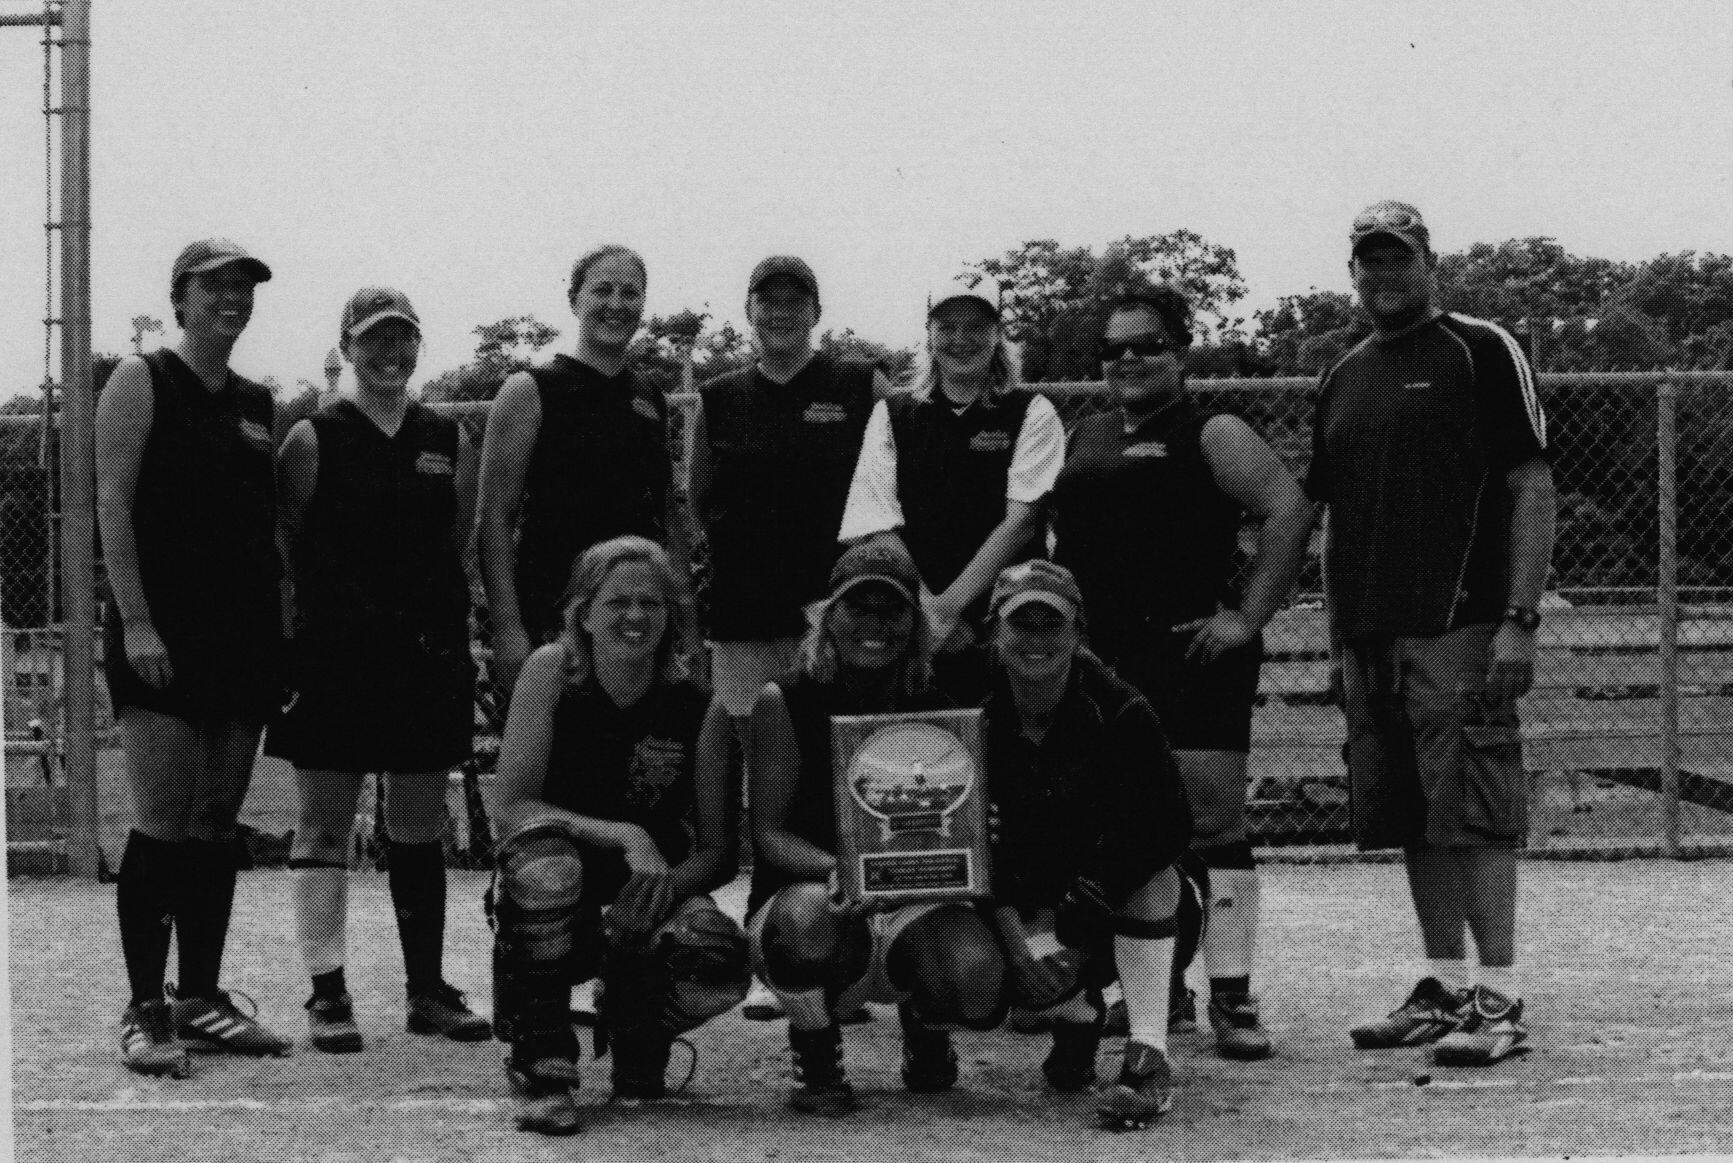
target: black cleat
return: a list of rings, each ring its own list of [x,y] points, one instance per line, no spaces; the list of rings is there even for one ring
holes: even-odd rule
[[[914,1014],[911,1006],[906,1001],[899,1006],[903,1043],[901,1075],[906,1089],[914,1093],[930,1094],[947,1091],[955,1085],[959,1076],[959,1064],[949,1031],[924,1024]]]
[[[845,1076],[842,1064],[841,1032],[839,1026],[831,1025],[818,1030],[800,1030],[790,1027],[789,1034],[796,1085],[789,1095],[788,1104],[797,1111],[835,1118],[851,1113],[858,1105],[853,1089]]]
[[[1096,1111],[1104,1128],[1116,1131],[1142,1130],[1167,1113],[1172,1107],[1172,1067],[1163,1051],[1136,1041],[1128,1041],[1119,1079],[1103,1092]]]

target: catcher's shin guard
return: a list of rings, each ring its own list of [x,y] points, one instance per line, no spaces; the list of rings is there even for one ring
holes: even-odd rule
[[[493,916],[496,932],[493,960],[495,1035],[512,1044],[520,1057],[574,1057],[577,1049],[570,1027],[568,1001],[570,987],[576,976],[577,949],[582,926],[581,897],[583,870],[580,852],[571,833],[558,823],[539,823],[524,827],[502,841],[497,852]]]

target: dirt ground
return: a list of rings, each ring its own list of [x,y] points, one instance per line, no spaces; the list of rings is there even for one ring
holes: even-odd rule
[[[841,1123],[798,1117],[781,1106],[787,1071],[784,1027],[727,1015],[695,1033],[696,1071],[682,1099],[637,1109],[605,1105],[605,1068],[584,1088],[588,1125],[575,1140],[544,1140],[512,1130],[498,1043],[458,1046],[404,1033],[400,961],[384,877],[367,870],[353,878],[349,978],[368,1045],[362,1055],[324,1056],[304,1046],[303,978],[292,936],[286,871],[247,872],[240,886],[225,981],[257,998],[264,1018],[299,1041],[293,1057],[259,1061],[199,1055],[190,1080],[150,1080],[119,1066],[115,1030],[124,995],[110,887],[63,879],[8,882],[15,1142],[19,1159],[272,1160],[720,1159],[725,1160],[1267,1158],[1657,1154],[1724,1151],[1733,1140],[1733,930],[1725,917],[1729,862],[1605,864],[1527,862],[1523,868],[1521,965],[1536,1051],[1487,1070],[1431,1069],[1420,1050],[1356,1053],[1345,1031],[1359,1017],[1388,1009],[1409,983],[1415,939],[1396,865],[1271,866],[1266,870],[1266,927],[1258,976],[1277,1053],[1265,1063],[1231,1064],[1211,1055],[1207,1034],[1175,1040],[1178,1100],[1170,1118],[1141,1134],[1110,1135],[1092,1127],[1088,1099],[1053,1097],[1038,1084],[1045,1039],[1004,1033],[957,1035],[964,1076],[953,1094],[921,1099],[901,1091],[895,1013],[848,1031],[847,1061],[864,1109]],[[488,936],[478,905],[482,876],[453,872],[447,971],[481,1009],[489,1007]],[[1103,1073],[1117,1067],[1118,1042],[1103,1048]],[[684,1073],[685,1056],[677,1046],[671,1079]],[[742,893],[736,884],[723,903],[738,911]]]

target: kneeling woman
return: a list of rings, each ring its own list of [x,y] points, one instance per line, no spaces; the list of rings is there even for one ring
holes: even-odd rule
[[[578,1044],[567,1006],[572,985],[599,976],[598,1021],[612,1045],[614,1098],[639,1101],[660,1098],[673,1037],[740,1003],[749,983],[744,933],[706,894],[734,876],[736,855],[725,803],[727,717],[686,674],[694,627],[692,597],[659,545],[629,535],[592,546],[574,566],[561,637],[531,654],[513,694],[499,763],[496,814],[502,825],[493,901],[496,1031],[511,1047],[507,1071],[523,1098],[519,1126],[552,1135],[577,1131]]]
[[[1003,961],[988,922],[969,905],[916,904],[875,913],[838,890],[831,716],[928,710],[948,706],[948,700],[929,689],[927,634],[916,603],[921,578],[906,550],[895,540],[879,539],[849,548],[832,571],[830,596],[802,646],[794,678],[765,685],[752,714],[752,811],[756,858],[748,908],[755,971],[785,1005],[797,1078],[789,1103],[802,1112],[839,1115],[855,1107],[854,1095],[843,1070],[838,1016],[868,1002],[899,1003],[904,1039],[903,1080],[912,1092],[941,1092],[955,1083],[958,1067],[946,1025],[990,1028],[1002,1018]]]
[[[1052,1020],[1053,1047],[1043,1066],[1048,1082],[1059,1091],[1081,1091],[1092,1085],[1104,1016],[1098,987],[1116,974],[1124,989],[1131,1027],[1118,1080],[1099,1095],[1098,1115],[1111,1130],[1144,1126],[1171,1106],[1171,1074],[1166,1054],[1168,992],[1180,887],[1175,864],[1186,850],[1192,825],[1186,791],[1159,722],[1146,700],[1084,648],[1084,610],[1076,581],[1066,568],[1038,559],[1002,571],[991,594],[993,686],[986,703],[986,741],[996,828],[992,856],[996,917],[1005,946],[1010,995],[1024,1008],[1046,1010]]]

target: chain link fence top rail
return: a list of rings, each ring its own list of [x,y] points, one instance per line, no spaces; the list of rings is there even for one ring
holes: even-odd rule
[[[1587,856],[1663,851],[1674,834],[1687,849],[1717,851],[1733,846],[1733,437],[1733,371],[1554,373],[1539,375],[1558,496],[1558,534],[1540,634],[1536,686],[1524,703],[1524,752],[1533,783],[1530,848],[1546,853]],[[1266,630],[1266,657],[1254,723],[1249,820],[1256,841],[1298,858],[1348,841],[1342,713],[1330,703],[1327,638],[1314,545],[1290,604]],[[56,628],[50,608],[51,448],[37,416],[0,416],[0,577],[4,577],[6,719],[9,755],[31,755],[29,723],[53,725],[60,684]],[[1192,379],[1192,391],[1203,407],[1241,414],[1301,476],[1309,459],[1315,379]],[[1067,424],[1113,405],[1101,383],[1044,383],[1031,386],[1053,399]],[[671,453],[682,469],[687,461],[695,395],[672,394]],[[477,403],[436,406],[460,418],[479,447],[488,406]],[[708,551],[700,536],[692,567],[701,601],[709,579]],[[34,763],[8,763],[9,783],[33,778]],[[1241,535],[1242,567],[1256,547],[1250,526]],[[108,721],[105,695],[99,691],[99,731]],[[485,630],[478,627],[476,651],[485,660]]]

